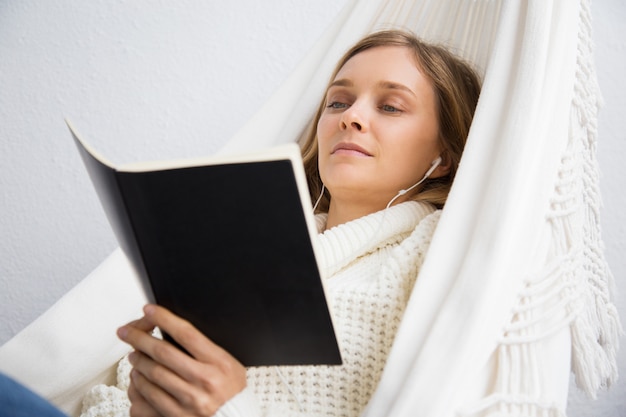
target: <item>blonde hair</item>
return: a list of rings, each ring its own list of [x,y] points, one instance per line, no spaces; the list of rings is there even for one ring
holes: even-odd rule
[[[423,182],[419,191],[412,199],[430,203],[439,208],[444,206],[457,170],[469,131],[481,88],[480,78],[470,65],[443,47],[424,42],[408,32],[397,30],[387,30],[371,34],[362,39],[344,54],[338,63],[329,81],[329,85],[347,61],[359,53],[372,48],[384,46],[400,46],[408,48],[413,51],[417,68],[430,80],[435,92],[439,129],[439,138],[444,164],[450,164],[450,171],[444,176],[427,180]],[[319,174],[318,155],[317,125],[325,107],[325,99],[322,99],[302,146],[302,154],[312,200],[316,201],[322,190],[322,182]],[[330,200],[329,193],[325,190],[317,209],[318,213],[328,211]]]

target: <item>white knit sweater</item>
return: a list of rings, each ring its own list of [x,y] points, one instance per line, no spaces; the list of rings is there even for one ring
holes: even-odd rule
[[[218,417],[291,416],[358,416],[367,404],[378,383],[406,305],[440,214],[427,204],[408,202],[330,229],[319,235],[320,262],[331,309],[344,363],[340,366],[258,367],[248,369],[248,388],[223,406],[217,413]],[[129,364],[124,359],[120,364],[118,375],[118,387],[95,386],[85,398],[82,417],[125,416],[128,412],[128,401],[123,392],[128,384]],[[323,230],[326,220],[325,214],[317,217],[319,230]]]

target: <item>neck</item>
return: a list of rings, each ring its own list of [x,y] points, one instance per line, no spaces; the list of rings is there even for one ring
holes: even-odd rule
[[[331,228],[365,216],[379,211],[385,209],[389,201],[366,203],[360,203],[360,204],[352,202],[348,203],[336,198],[331,198],[326,225],[326,230]],[[402,196],[395,200],[392,205],[395,205],[407,200],[406,196]]]

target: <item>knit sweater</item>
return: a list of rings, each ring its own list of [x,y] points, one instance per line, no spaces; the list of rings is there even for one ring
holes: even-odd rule
[[[326,223],[326,215],[317,215],[319,260],[343,360],[342,366],[253,367],[248,369],[248,387],[224,405],[217,413],[218,417],[330,416],[355,417],[360,415],[377,386],[408,300],[440,215],[428,204],[407,202],[344,224],[322,232]],[[128,401],[123,392],[127,388],[130,366],[124,359],[119,366],[118,387],[95,386],[85,397],[82,417],[127,416]]]

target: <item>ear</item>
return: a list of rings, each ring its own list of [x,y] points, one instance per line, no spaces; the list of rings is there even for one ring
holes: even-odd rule
[[[431,179],[443,177],[449,174],[451,170],[452,166],[452,160],[447,152],[442,151],[440,155],[441,159],[441,163],[437,167],[430,176]]]

